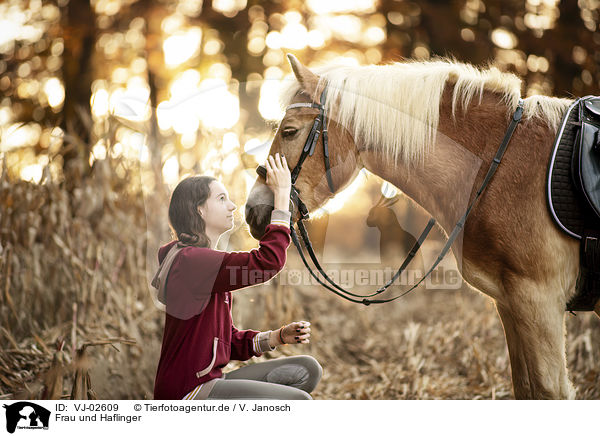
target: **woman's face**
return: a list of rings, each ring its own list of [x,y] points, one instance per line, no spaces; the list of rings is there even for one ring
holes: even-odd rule
[[[216,232],[220,234],[233,228],[234,220],[233,215],[233,211],[238,207],[230,200],[226,189],[222,183],[218,181],[213,181],[210,185],[210,196],[203,205],[198,207],[198,210],[205,222],[207,232]]]

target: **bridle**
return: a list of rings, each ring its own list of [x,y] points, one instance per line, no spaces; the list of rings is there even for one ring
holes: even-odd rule
[[[315,273],[308,263],[294,227],[292,210],[292,218],[290,222],[291,236],[293,242],[297,249],[304,264],[313,278],[324,287],[335,294],[349,301],[366,305],[391,302],[406,295],[420,285],[432,272],[443,259],[462,230],[467,218],[478,199],[485,189],[499,165],[513,133],[522,117],[523,109],[523,100],[519,99],[518,106],[513,115],[511,122],[483,181],[474,198],[469,205],[465,213],[459,220],[449,237],[446,244],[431,267],[415,285],[400,294],[390,298],[380,299],[372,298],[388,290],[391,285],[403,272],[415,256],[436,222],[434,218],[430,219],[419,237],[409,252],[406,258],[395,274],[387,283],[370,294],[362,295],[350,292],[338,285],[325,273],[316,256],[303,221],[309,218],[309,211],[300,196],[295,184],[303,164],[307,157],[312,156],[316,148],[322,129],[325,172],[331,193],[335,193],[331,176],[328,145],[327,118],[325,103],[327,92],[326,84],[320,98],[320,103],[294,103],[286,107],[286,111],[298,108],[312,108],[319,109],[319,113],[314,121],[298,161],[291,173],[291,191],[290,196],[292,207],[296,206],[300,214],[299,218],[296,223],[305,247],[315,267],[327,283]],[[257,174],[266,180],[266,168],[260,164],[256,170]]]
[[[319,113],[315,119],[312,126],[298,161],[291,173],[291,199],[293,204],[297,205],[302,220],[309,218],[309,213],[307,208],[300,198],[299,193],[295,186],[295,184],[306,158],[313,155],[317,145],[322,129],[323,137],[322,141],[324,158],[325,172],[329,188],[331,193],[335,193],[331,172],[328,145],[327,114],[325,106],[325,101],[327,93],[327,87],[325,87],[320,98],[320,104],[314,103],[295,103],[288,106],[286,110],[301,108],[314,108],[319,109]],[[266,180],[266,168],[260,164],[255,172]]]

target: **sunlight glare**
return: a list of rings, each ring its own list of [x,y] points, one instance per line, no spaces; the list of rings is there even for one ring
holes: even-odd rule
[[[1,107],[0,110],[0,126],[6,125],[7,124],[11,121],[13,117],[13,113],[11,109],[8,107]]]
[[[330,0],[326,1],[318,0],[307,0],[307,6],[315,13],[320,15],[325,14],[337,13],[360,12],[364,13],[369,12],[374,12],[376,4],[376,0]]]
[[[161,22],[161,28],[163,32],[170,35],[175,33],[185,25],[185,17],[181,14],[175,13],[171,15],[164,18]]]
[[[149,161],[149,151],[147,146],[145,143],[145,134],[127,129],[122,131],[122,135],[118,135],[123,149],[122,155],[128,159],[145,163]]]
[[[240,163],[240,161],[237,154],[236,153],[232,153],[224,159],[221,165],[222,170],[226,174],[232,174],[236,168],[237,168]]]
[[[92,153],[94,157],[95,160],[102,160],[106,158],[107,152],[104,140],[100,140],[94,145],[92,149]]]
[[[308,40],[308,44],[311,48],[316,49],[322,48],[325,44],[325,37],[323,33],[319,30],[312,30],[308,32],[307,36]]]
[[[41,181],[43,169],[42,165],[38,164],[32,164],[34,165],[29,165],[22,168],[20,172],[20,176],[22,180],[29,181],[37,184]]]
[[[265,162],[267,158],[271,143],[271,140],[262,141],[258,138],[252,138],[245,143],[244,148],[244,153],[254,156],[255,160],[258,162]]]
[[[61,81],[55,77],[51,77],[45,81],[43,88],[44,92],[46,95],[49,104],[52,108],[56,108],[62,105],[65,97],[65,91]]]
[[[265,41],[266,45],[270,48],[276,50],[281,48],[283,43],[281,33],[277,31],[272,31],[267,34]]]
[[[166,65],[171,68],[174,68],[190,59],[198,53],[201,47],[202,35],[202,30],[199,28],[192,28],[185,32],[179,32],[167,38],[163,44],[163,51]]]
[[[159,103],[156,109],[156,113],[159,127],[162,131],[167,131],[173,127],[174,117],[174,111],[170,110],[170,106],[169,101],[164,101]]]
[[[7,127],[1,136],[0,145],[0,152],[4,152],[13,149],[22,147],[33,146],[39,141],[41,134],[41,126],[36,123],[22,124],[24,123],[15,123]]]
[[[162,170],[163,179],[169,186],[173,186],[177,184],[179,180],[179,165],[177,156],[171,156],[164,164]]]
[[[288,23],[284,28],[281,33],[281,41],[280,45],[283,47],[296,50],[304,49],[307,44],[307,36],[308,32],[306,28],[303,24],[297,23]]]
[[[345,203],[355,194],[358,189],[366,183],[367,179],[367,174],[365,169],[362,169],[354,180],[344,189],[327,202],[315,212],[314,216],[320,216],[326,213],[332,214],[342,209]]]
[[[353,43],[359,43],[362,35],[362,22],[360,18],[356,16],[346,15],[339,15],[341,16],[325,17],[324,23],[333,31],[337,38]]]
[[[227,17],[232,17],[240,11],[246,8],[247,4],[247,0],[213,0],[212,4],[212,8],[216,11],[221,13]]]
[[[125,89],[118,89],[113,92],[109,100],[109,105],[111,113],[116,117],[125,119],[130,121],[139,122],[146,121],[150,118],[151,112],[149,97],[149,89],[142,86],[136,86]]]
[[[256,173],[252,170],[245,170],[243,171],[246,190],[246,197],[247,199],[250,194],[251,190],[254,185],[256,181],[257,177]]]
[[[239,103],[238,97],[229,92],[227,85],[222,79],[206,79],[201,83],[198,103],[199,115],[202,122],[205,126],[210,128],[225,129],[233,127],[238,122],[240,114]]]
[[[281,91],[283,71],[277,67],[270,67],[265,72],[265,79],[261,87],[259,103],[259,111],[263,118],[267,120],[278,120],[282,118],[284,114],[284,112],[279,104],[279,96]]]
[[[97,117],[100,118],[107,116],[109,112],[109,95],[107,89],[99,89],[91,96],[91,106],[92,114]]]
[[[232,132],[228,132],[223,135],[222,145],[224,154],[225,153],[227,153],[237,149],[239,149],[240,146],[239,139],[236,133]]]
[[[188,107],[186,109],[187,104],[182,104],[177,106],[173,115],[172,122],[172,126],[176,133],[183,135],[185,135],[196,132],[199,127],[199,121],[198,114],[196,113]]]
[[[512,49],[517,46],[518,41],[516,35],[510,31],[506,29],[502,28],[497,28],[492,31],[491,35],[491,39],[494,44],[499,47],[505,49]]]
[[[200,82],[201,76],[197,70],[193,69],[188,69],[175,78],[171,84],[169,88],[170,94],[173,100],[182,99],[190,95],[190,90],[197,89]]]
[[[378,45],[384,42],[386,38],[385,30],[380,27],[376,26],[370,26],[366,31],[363,36],[363,44],[370,46]]]

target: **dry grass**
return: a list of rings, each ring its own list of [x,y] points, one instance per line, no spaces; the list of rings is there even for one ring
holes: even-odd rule
[[[152,303],[146,290],[145,263],[145,215],[143,202],[127,190],[125,180],[115,176],[109,162],[97,162],[92,178],[81,182],[71,194],[60,184],[50,180],[40,186],[11,178],[5,168],[0,179],[0,371],[0,398],[92,398],[96,395],[90,383],[103,384],[104,379],[89,377],[89,367],[104,368],[117,377],[112,379],[114,387],[99,386],[100,398],[137,398],[142,385],[147,386],[154,380],[149,371],[137,371],[144,362],[153,360],[140,344],[155,341],[160,332],[160,317],[152,312],[153,322],[148,322],[148,309]],[[129,378],[122,391],[116,381],[125,377]],[[112,345],[112,347],[96,347],[86,350],[91,345]]]
[[[0,181],[0,382],[0,398],[70,398],[131,399],[152,398],[153,383],[160,350],[164,314],[154,308],[148,289],[145,259],[148,241],[144,202],[140,195],[129,193],[108,166],[98,165],[94,178],[82,182],[71,195],[55,182],[38,185],[12,180],[4,172]],[[324,376],[313,396],[318,399],[512,399],[509,363],[501,325],[490,300],[471,291],[417,291],[405,299],[380,307],[355,306],[314,287],[282,287],[276,281],[235,293],[234,315],[239,328],[269,329],[300,318],[312,321],[313,340],[309,346],[288,346],[260,358],[268,359],[291,354],[312,354],[324,367]],[[568,315],[568,359],[579,398],[599,399],[600,324],[594,314]],[[290,265],[295,256],[290,248]]]

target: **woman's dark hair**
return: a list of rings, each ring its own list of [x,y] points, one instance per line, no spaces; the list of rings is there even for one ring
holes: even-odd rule
[[[197,209],[200,206],[204,204],[210,195],[210,183],[218,179],[208,176],[192,176],[181,181],[176,187],[171,196],[169,208],[169,221],[175,237],[183,244],[204,247],[210,247],[210,241],[205,232],[205,223]]]

